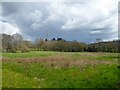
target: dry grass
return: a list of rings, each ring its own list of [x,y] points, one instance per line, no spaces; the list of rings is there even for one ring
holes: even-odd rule
[[[116,64],[118,63],[114,61],[113,63],[113,61],[105,60],[83,60],[81,59],[75,60],[72,58],[66,55],[55,55],[57,56],[53,56],[38,58],[23,58],[15,59],[15,61],[17,61],[19,63],[28,63],[26,64],[35,63],[41,63],[45,65],[43,66],[50,67],[59,68],[72,67],[76,66],[81,68],[82,67],[86,67],[84,66],[89,65],[93,67],[93,68],[97,65],[105,64],[109,65],[112,64]],[[9,60],[10,61],[14,61],[10,59],[3,59],[3,62],[8,61]]]

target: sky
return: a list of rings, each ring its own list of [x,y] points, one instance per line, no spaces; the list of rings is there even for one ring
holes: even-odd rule
[[[29,40],[34,40],[38,38],[41,38],[46,39],[44,38],[50,39],[54,37],[56,38],[60,37],[66,40],[71,41],[76,40],[82,42],[86,42],[88,43],[95,42],[97,38],[99,38],[103,40],[113,40],[118,38],[118,1],[120,0],[77,0],[77,2],[76,2],[72,0],[67,0],[58,1],[52,0],[48,2],[47,0],[43,2],[39,2],[36,0],[27,0],[29,1],[24,0],[23,2],[12,2],[8,2],[10,0],[5,0],[6,2],[4,2],[0,3],[2,11],[0,15],[0,25],[2,25],[2,29],[0,33],[4,33],[12,35],[12,34],[19,33],[26,39]]]

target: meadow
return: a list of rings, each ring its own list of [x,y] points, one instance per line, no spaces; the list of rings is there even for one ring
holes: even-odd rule
[[[2,53],[2,87],[5,88],[118,88],[119,81],[118,76],[118,67],[119,69],[118,62],[118,53],[113,53],[93,52],[67,52],[39,51],[30,51],[32,52],[22,53]]]

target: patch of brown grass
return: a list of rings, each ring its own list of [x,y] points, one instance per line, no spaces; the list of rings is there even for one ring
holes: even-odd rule
[[[86,66],[87,65],[91,65],[93,68],[98,65],[105,64],[109,65],[112,64],[116,64],[118,63],[114,61],[102,60],[80,60],[82,59],[75,60],[72,58],[66,55],[55,55],[57,56],[53,56],[38,58],[23,58],[15,59],[16,62],[23,64],[28,63],[26,64],[37,63],[41,63],[46,67],[52,67],[59,68],[72,67],[76,66],[81,68],[82,67]],[[10,59],[4,59],[2,60],[3,62],[8,61],[13,61]]]

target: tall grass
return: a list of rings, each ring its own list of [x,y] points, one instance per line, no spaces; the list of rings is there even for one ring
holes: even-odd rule
[[[2,69],[3,67],[3,87],[9,87],[7,88],[13,87],[13,88],[17,87],[24,88],[117,88],[118,86],[118,65],[117,60],[118,58],[117,53],[112,54],[110,53],[69,53],[49,52],[30,52],[28,53],[14,53],[16,54],[10,53],[11,54],[6,53],[2,54],[4,55]]]

